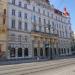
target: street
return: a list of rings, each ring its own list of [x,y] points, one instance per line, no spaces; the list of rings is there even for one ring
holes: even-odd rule
[[[25,63],[15,64],[5,65],[1,65],[0,68],[0,75],[51,75],[49,74],[54,75],[75,75],[75,58],[71,58],[67,59],[56,60],[48,61],[43,61],[39,62]]]
[[[75,64],[71,64],[71,65],[64,66],[52,69],[41,71],[35,73],[27,74],[30,75],[75,75]]]

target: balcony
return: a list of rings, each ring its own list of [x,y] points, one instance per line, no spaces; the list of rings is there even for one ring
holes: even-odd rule
[[[45,32],[41,32],[36,30],[32,30],[31,33],[32,34],[37,34],[43,36],[54,37],[58,37],[58,34],[49,33]]]

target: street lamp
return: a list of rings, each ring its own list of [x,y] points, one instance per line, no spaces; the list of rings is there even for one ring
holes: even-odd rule
[[[50,44],[48,44],[48,45],[50,56],[51,61],[53,58],[52,52],[51,45],[50,46],[51,42],[50,41]],[[47,25],[49,26],[46,28],[49,32],[49,36],[50,35],[51,29],[51,25]]]

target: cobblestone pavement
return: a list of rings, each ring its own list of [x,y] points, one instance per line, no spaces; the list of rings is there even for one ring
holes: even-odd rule
[[[75,58],[71,58],[69,59],[63,59],[59,60],[45,61],[39,62],[25,63],[15,64],[5,65],[1,65],[0,68],[0,75],[75,75]]]

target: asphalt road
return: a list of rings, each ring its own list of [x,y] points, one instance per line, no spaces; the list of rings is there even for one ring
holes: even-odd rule
[[[17,64],[5,65],[0,66],[0,75],[75,75],[75,58],[72,58],[68,59],[64,59],[58,60],[48,61],[40,62],[26,63]]]

